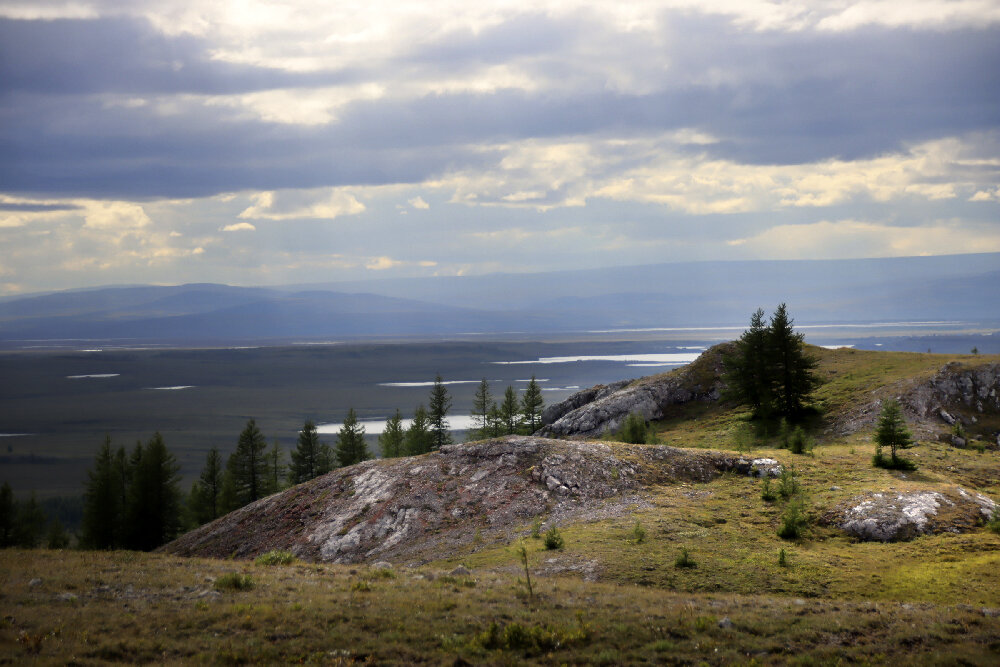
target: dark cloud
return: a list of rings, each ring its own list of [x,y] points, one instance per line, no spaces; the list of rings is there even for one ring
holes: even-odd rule
[[[81,210],[82,207],[76,205],[66,204],[24,203],[12,203],[0,202],[0,211],[37,212],[46,212],[69,211]]]
[[[690,127],[720,138],[720,143],[687,149],[746,163],[795,163],[876,156],[922,140],[997,130],[1000,123],[1000,30],[916,31],[871,28],[847,33],[739,32],[722,19],[690,18],[665,23],[655,37],[636,37],[643,61],[629,62],[630,44],[605,28],[601,43],[595,25],[530,15],[475,34],[451,33],[435,44],[423,45],[382,71],[301,74],[209,61],[206,42],[190,37],[164,37],[142,22],[125,20],[55,21],[0,21],[0,179],[6,191],[106,197],[190,197],[235,190],[419,182],[452,171],[494,165],[503,155],[481,149],[493,143],[572,136],[641,137]],[[608,68],[635,68],[649,92],[625,93],[580,73],[580,86],[430,95],[412,99],[390,95],[345,106],[330,125],[297,126],[250,119],[243,110],[190,103],[168,114],[150,107],[112,107],[88,93],[239,92],[349,80],[393,81],[395,77],[432,80],[475,62],[503,62],[511,58],[528,59],[537,73],[562,82],[575,54],[595,41],[608,48]],[[650,51],[659,50],[663,66],[648,67]]]
[[[327,85],[355,80],[355,72],[290,73],[280,70],[210,60],[210,44],[201,39],[184,35],[173,37],[161,34],[142,19],[102,18],[80,20],[64,19],[47,21],[0,19],[0,79],[4,93],[23,91],[54,94],[120,93],[149,94],[193,93],[200,94],[229,94],[288,87]]]

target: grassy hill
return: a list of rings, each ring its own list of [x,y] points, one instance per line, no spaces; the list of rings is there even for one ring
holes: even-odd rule
[[[256,662],[514,664],[527,660],[544,663],[821,664],[841,662],[943,664],[996,664],[1000,657],[1000,535],[984,526],[923,536],[907,542],[858,542],[826,520],[832,509],[864,492],[904,492],[915,489],[964,489],[1000,499],[1000,453],[985,445],[995,441],[995,413],[966,413],[977,447],[957,448],[941,437],[948,429],[939,419],[923,418],[910,423],[920,444],[906,454],[919,464],[915,473],[872,468],[871,407],[878,398],[902,395],[927,383],[949,361],[968,369],[997,362],[1000,358],[840,350],[815,350],[827,382],[815,395],[821,411],[808,426],[816,446],[805,456],[779,449],[774,427],[748,440],[746,413],[720,403],[689,403],[654,425],[660,439],[673,446],[719,450],[753,447],[747,456],[773,458],[794,471],[808,524],[796,540],[777,536],[789,501],[762,499],[762,480],[728,472],[708,482],[649,480],[643,491],[566,522],[543,512],[542,531],[557,523],[565,545],[552,551],[532,535],[534,521],[512,524],[500,531],[476,530],[469,540],[422,564],[396,563],[390,568],[309,563],[269,566],[248,561],[172,557],[159,554],[6,551],[0,554],[1,601],[0,660],[7,662]],[[221,586],[231,574],[248,575],[254,587],[241,591]],[[518,546],[525,547],[535,595],[528,597]],[[678,559],[686,552],[694,567],[678,567]],[[610,443],[625,459],[633,450]]]

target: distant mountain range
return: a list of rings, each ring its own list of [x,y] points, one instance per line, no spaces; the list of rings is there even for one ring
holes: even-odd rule
[[[0,340],[102,339],[171,340],[235,340],[370,336],[420,336],[510,332],[543,333],[628,328],[744,325],[757,306],[768,310],[785,301],[798,324],[957,320],[981,322],[1000,322],[1000,253],[967,255],[857,260],[712,262],[678,263],[545,273],[379,280],[276,287],[237,287],[213,284],[109,287],[10,298],[0,301]]]

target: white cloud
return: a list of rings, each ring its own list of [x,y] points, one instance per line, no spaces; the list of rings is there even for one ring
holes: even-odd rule
[[[147,227],[152,223],[142,206],[134,203],[118,201],[87,201],[80,203],[84,210],[83,215],[86,227],[94,229],[122,231]]]
[[[416,197],[408,200],[408,202],[413,208],[417,209],[421,209],[425,210],[430,208],[429,204],[420,196]]]
[[[245,231],[255,231],[256,227],[250,223],[243,222],[239,223],[235,223],[223,226],[220,230],[224,232]]]
[[[365,264],[365,268],[371,270],[385,270],[393,268],[400,265],[402,263],[387,256],[382,256],[370,259]]]
[[[973,196],[969,198],[969,202],[983,202],[1000,201],[1000,186],[992,190],[978,190]]]
[[[248,219],[288,220],[292,219],[311,218],[334,219],[341,216],[360,214],[366,210],[365,206],[348,191],[337,188],[320,188],[316,189],[270,191],[258,193],[252,196],[253,204],[241,212],[238,217]]]

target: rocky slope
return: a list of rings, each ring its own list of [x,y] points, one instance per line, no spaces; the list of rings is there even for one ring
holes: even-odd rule
[[[710,348],[693,363],[669,373],[594,387],[576,393],[565,400],[546,409],[542,415],[543,427],[538,434],[550,437],[593,436],[616,431],[633,411],[648,420],[660,419],[668,407],[694,401],[718,401],[724,386],[721,377],[723,372],[722,355],[732,344],[726,343]]]
[[[555,522],[610,516],[641,500],[641,491],[651,484],[709,481],[724,472],[777,475],[781,468],[771,459],[754,460],[712,451],[551,440],[534,437],[510,436],[500,439],[449,446],[425,456],[369,461],[342,469],[258,501],[187,534],[162,548],[167,554],[251,558],[272,549],[292,550],[301,560],[345,563],[382,560],[418,563],[446,553],[460,545],[509,539],[537,516]]]

